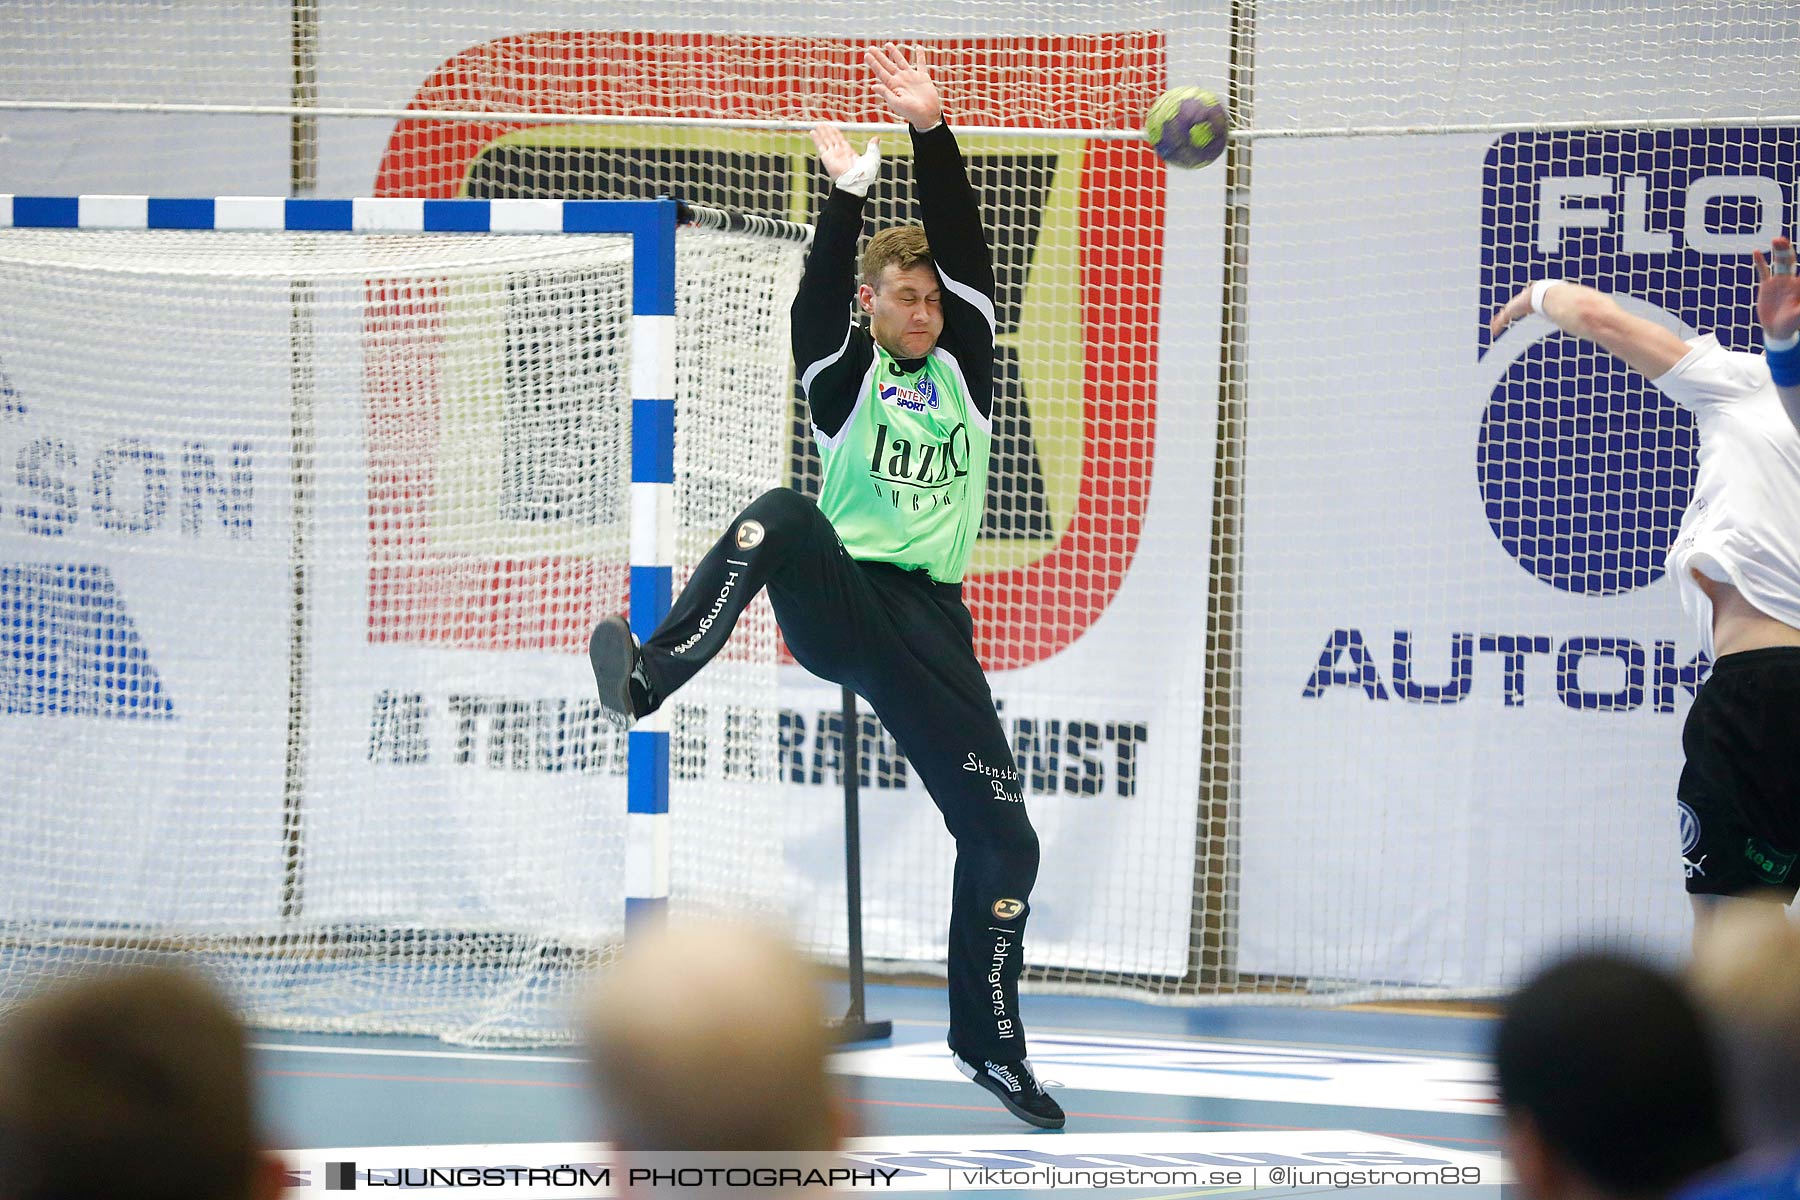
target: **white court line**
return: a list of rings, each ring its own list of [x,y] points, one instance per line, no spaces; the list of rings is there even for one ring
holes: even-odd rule
[[[448,1059],[466,1061],[525,1062],[583,1064],[588,1060],[579,1056],[559,1056],[523,1053],[506,1053],[463,1051],[422,1051],[376,1048],[361,1048],[279,1043],[249,1043],[250,1050],[313,1054],[406,1058]]]
[[[1347,1052],[1308,1050],[1271,1045],[1251,1046],[1182,1042],[1156,1038],[1066,1037],[1032,1034],[1031,1056],[1038,1078],[1076,1090],[1486,1115],[1498,1114],[1498,1097],[1490,1065],[1482,1061],[1354,1050]],[[943,1048],[927,1042],[836,1054],[829,1065],[832,1072],[876,1078],[954,1082],[958,1076]]]
[[[1395,1047],[1358,1042],[1310,1041],[1259,1037],[1215,1035],[1203,1033],[1169,1032],[1030,1023],[1027,1036],[1042,1034],[1066,1037],[1095,1037],[1142,1040],[1237,1044],[1255,1047],[1320,1050],[1350,1053],[1367,1053],[1428,1058],[1461,1058],[1485,1061],[1489,1056],[1479,1051],[1433,1050],[1410,1046]],[[947,1029],[946,1023],[895,1019],[894,1024],[934,1025],[939,1030]]]
[[[1165,1031],[1047,1023],[1031,1021],[1027,1032],[1068,1036],[1090,1036],[1125,1038],[1151,1038],[1168,1041],[1185,1041],[1344,1051],[1355,1051],[1439,1058],[1464,1058],[1485,1060],[1489,1055],[1478,1051],[1438,1050],[1423,1049],[1416,1046],[1392,1046],[1358,1042],[1304,1040]],[[941,1019],[895,1017],[890,1020],[896,1028],[904,1026],[946,1030],[946,1023]],[[1490,1017],[1457,1015],[1452,1017],[1430,1017],[1435,1020],[1493,1021]],[[1286,1005],[1282,1011],[1318,1013],[1320,1009]],[[1375,1016],[1402,1015],[1406,1014],[1366,1014]]]
[[[1279,1045],[1093,1036],[1069,1038],[1038,1034],[1032,1043],[1039,1076],[1075,1090],[1487,1115],[1498,1113],[1497,1090],[1489,1063],[1424,1055],[1397,1055],[1359,1050],[1340,1052]],[[957,1083],[961,1080],[944,1048],[933,1039],[870,1049],[846,1049],[833,1054],[828,1065],[833,1074]],[[583,1056],[448,1050],[416,1050],[253,1042],[251,1049],[273,1053],[516,1064],[583,1065]]]
[[[1181,1033],[1157,1033],[1048,1025],[1034,1026],[1031,1032],[1043,1036],[1115,1038],[1119,1040],[1227,1044],[1273,1048],[1327,1050],[1437,1059],[1459,1059],[1485,1061],[1486,1054],[1463,1051],[1433,1051],[1410,1048],[1381,1047],[1347,1043],[1303,1041]],[[434,1051],[326,1046],[282,1043],[251,1043],[249,1049],[276,1052],[404,1058],[430,1058],[471,1061],[529,1062],[575,1064],[587,1062],[582,1056],[559,1056],[522,1052]],[[941,1021],[897,1017],[892,1024],[936,1030],[939,1042],[946,1025]],[[857,1053],[847,1049],[836,1053]]]

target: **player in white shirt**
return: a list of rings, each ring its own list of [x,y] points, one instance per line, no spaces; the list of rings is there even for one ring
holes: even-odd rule
[[[1800,476],[1800,279],[1795,278],[1793,246],[1779,237],[1768,261],[1755,254],[1759,278],[1758,310],[1767,352],[1761,355],[1727,350],[1710,334],[1687,341],[1652,321],[1632,315],[1597,289],[1546,279],[1521,289],[1491,320],[1493,335],[1533,312],[1570,334],[1590,340],[1622,359],[1696,418],[1700,441],[1694,493],[1666,562],[1713,666],[1683,727],[1684,768],[1676,791],[1684,828],[1684,868],[1698,923],[1719,896],[1791,903],[1800,885]]]

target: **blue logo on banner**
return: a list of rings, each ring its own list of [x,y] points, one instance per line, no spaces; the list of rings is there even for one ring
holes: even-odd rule
[[[0,417],[23,417],[27,412],[23,397],[16,391],[6,373],[3,362],[0,362]]]
[[[0,692],[6,714],[91,716],[165,720],[174,718],[173,707],[107,568],[99,566],[39,564],[0,565]]]
[[[1489,351],[1488,319],[1520,289],[1537,278],[1557,277],[1649,303],[1734,350],[1753,350],[1754,273],[1749,253],[1786,229],[1783,195],[1800,147],[1800,131],[1793,128],[1506,134],[1489,149],[1484,170],[1482,271],[1477,340],[1482,355]],[[1697,435],[1692,417],[1603,350],[1555,333],[1523,349],[1506,367],[1483,414],[1476,469],[1490,526],[1503,547],[1533,576],[1566,592],[1605,595],[1643,587],[1658,579],[1693,489]]]

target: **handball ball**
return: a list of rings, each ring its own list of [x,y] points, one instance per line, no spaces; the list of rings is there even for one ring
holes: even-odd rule
[[[1159,97],[1145,117],[1144,134],[1160,158],[1172,166],[1191,169],[1211,164],[1225,150],[1229,121],[1224,105],[1214,93],[1198,87],[1169,89]]]

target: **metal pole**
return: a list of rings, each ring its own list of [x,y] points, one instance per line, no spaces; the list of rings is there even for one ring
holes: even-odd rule
[[[862,936],[859,797],[859,781],[861,766],[860,726],[856,693],[846,685],[842,690],[842,755],[845,808],[845,840],[848,934],[849,1005],[845,1016],[834,1023],[843,1042],[857,1042],[891,1038],[893,1023],[889,1020],[869,1021],[865,1015],[865,987]]]
[[[1247,332],[1252,145],[1249,140],[1232,138],[1226,151],[1226,208],[1218,415],[1215,457],[1214,500],[1205,677],[1205,708],[1201,732],[1202,774],[1194,886],[1195,920],[1190,942],[1189,982],[1201,991],[1231,991],[1241,983],[1236,967],[1238,839],[1238,738],[1240,606],[1244,470],[1248,396],[1248,341]],[[1234,126],[1253,124],[1256,0],[1233,2],[1228,107]]]

